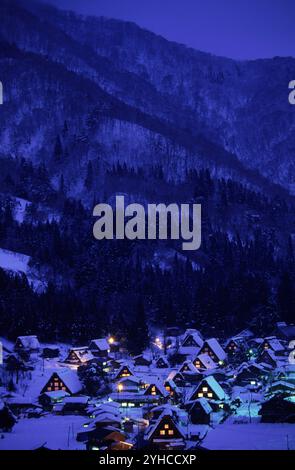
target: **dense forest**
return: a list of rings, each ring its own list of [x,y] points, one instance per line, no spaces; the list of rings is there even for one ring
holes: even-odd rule
[[[1,270],[0,334],[13,338],[17,335],[34,333],[47,340],[73,341],[80,344],[92,337],[112,332],[132,343],[131,351],[138,352],[145,347],[151,327],[162,328],[187,325],[201,329],[209,334],[228,335],[248,326],[259,332],[269,332],[275,319],[292,320],[295,306],[295,281],[293,241],[283,223],[294,219],[293,199],[269,198],[263,194],[232,180],[213,178],[208,170],[194,171],[188,174],[185,182],[177,185],[166,182],[160,167],[149,169],[149,182],[154,178],[159,195],[170,184],[172,194],[180,191],[187,200],[202,203],[202,250],[183,255],[178,241],[146,241],[110,240],[96,241],[92,234],[92,206],[87,207],[80,201],[68,198],[61,177],[57,189],[53,189],[47,169],[43,165],[35,167],[29,161],[8,158],[3,161],[0,227],[0,247],[31,256],[31,269],[46,277],[47,287],[41,292],[36,292],[25,276],[7,273]],[[117,164],[109,168],[106,177],[122,184],[129,187],[147,177],[143,169],[135,170]],[[23,223],[19,223],[13,216],[12,187],[14,195],[32,200]],[[85,180],[85,190],[91,191],[93,184],[90,163]],[[163,253],[166,265],[155,262],[155,253]],[[50,213],[59,213],[59,219],[47,219]]]

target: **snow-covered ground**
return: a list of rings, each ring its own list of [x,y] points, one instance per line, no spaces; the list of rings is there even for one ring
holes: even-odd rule
[[[16,221],[22,224],[25,218],[26,212],[27,207],[32,203],[30,201],[20,198],[15,197],[13,199],[15,203],[13,214]]]
[[[210,450],[291,450],[295,450],[295,424],[270,424],[264,423],[230,424],[226,423],[219,425],[214,429],[210,431],[202,443],[202,446]]]
[[[39,279],[35,276],[33,274],[30,270],[29,264],[31,257],[24,254],[0,248],[0,268],[9,271],[16,273],[23,273],[26,275],[29,282],[33,287],[35,291],[42,292],[46,287],[46,282]]]
[[[30,257],[26,255],[3,249],[0,248],[0,266],[2,269],[9,270],[15,272],[21,272],[27,274],[28,270],[28,266],[30,259]]]
[[[48,415],[34,419],[21,419],[14,427],[11,433],[0,433],[4,438],[0,438],[0,450],[34,450],[44,445],[55,450],[61,449],[66,450],[78,450],[85,449],[85,444],[76,441],[76,433],[81,430],[81,426],[85,423],[86,418],[82,416],[62,416]]]

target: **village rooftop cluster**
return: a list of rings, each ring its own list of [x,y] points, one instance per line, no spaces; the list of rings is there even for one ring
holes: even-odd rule
[[[290,342],[295,336],[295,326],[279,322],[274,327],[273,335],[263,338],[257,337],[248,329],[224,341],[214,338],[204,338],[200,331],[192,328],[182,332],[177,328],[170,328],[154,337],[148,349],[139,356],[131,357],[119,338],[110,335],[104,338],[90,340],[88,345],[83,347],[69,347],[62,344],[41,346],[36,336],[19,336],[14,344],[3,340],[3,364],[0,368],[0,448],[24,447],[25,430],[31,430],[31,438],[25,448],[109,450],[154,449],[194,449],[207,448],[206,441],[220,426],[245,424],[245,434],[249,423],[255,423],[258,428],[264,424],[295,423],[295,365],[290,362]],[[46,422],[49,433],[57,434],[61,422],[65,423],[63,440],[50,443],[50,438],[43,442],[38,430]],[[89,381],[95,381],[95,371],[98,371],[101,387],[96,395],[89,393]]]

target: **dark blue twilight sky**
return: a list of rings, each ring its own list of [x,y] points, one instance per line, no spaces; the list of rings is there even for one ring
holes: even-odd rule
[[[295,57],[295,0],[47,0],[47,2],[68,9],[87,14],[101,15],[135,22],[139,25],[172,40],[186,44],[200,50],[211,52],[216,54],[239,59],[271,57],[276,55],[285,56],[290,55]]]

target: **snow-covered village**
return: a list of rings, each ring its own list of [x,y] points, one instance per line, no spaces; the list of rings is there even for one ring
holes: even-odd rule
[[[155,459],[163,456],[193,457],[189,464],[230,459],[246,464],[252,460],[264,465],[265,450],[280,464],[288,456],[294,464],[295,444],[295,111],[294,0],[206,0],[139,0],[0,0],[0,461],[31,458],[60,465],[62,460],[99,461],[110,457],[121,468],[143,463],[142,456],[151,456],[150,465],[164,463]]]
[[[159,331],[143,354],[132,357],[124,346],[124,339],[110,335],[104,338],[90,339],[87,345],[75,347],[63,344],[40,344],[37,336],[18,336],[14,344],[2,338],[3,363],[0,367],[0,449],[103,450],[159,449],[164,450],[226,449],[230,450],[245,449],[257,450],[264,449],[295,450],[295,370],[294,351],[288,346],[295,335],[295,326],[279,322],[274,326],[274,335],[263,338],[255,337],[250,330],[243,330],[237,335],[221,342],[216,338],[204,338],[199,330],[191,329],[181,332],[178,327]]]

